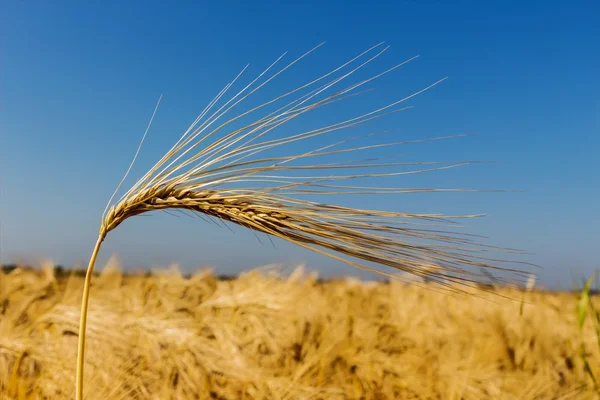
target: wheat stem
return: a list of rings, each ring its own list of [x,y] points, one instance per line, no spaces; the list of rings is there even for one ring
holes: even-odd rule
[[[82,301],[77,365],[76,400],[83,400],[84,346],[90,284],[96,257],[105,235],[129,218],[149,212],[177,210],[190,211],[275,237],[349,265],[390,277],[397,277],[394,272],[408,273],[437,283],[451,290],[457,286],[474,287],[488,275],[476,272],[482,268],[501,271],[522,279],[522,271],[495,265],[509,261],[485,257],[485,253],[502,249],[477,243],[457,233],[421,228],[424,223],[450,225],[457,219],[479,217],[479,214],[458,216],[363,209],[306,200],[294,195],[341,195],[445,191],[449,189],[385,187],[375,182],[380,179],[432,172],[468,165],[473,162],[384,162],[380,160],[398,157],[382,153],[350,161],[333,157],[330,161],[314,162],[314,158],[349,154],[407,144],[445,139],[441,137],[422,140],[393,140],[387,143],[365,143],[342,149],[342,144],[383,133],[371,133],[319,145],[312,150],[283,155],[263,153],[315,138],[322,138],[347,129],[363,127],[368,123],[407,109],[397,106],[441,83],[442,79],[386,105],[378,105],[351,118],[345,117],[315,129],[309,127],[277,137],[276,133],[288,123],[310,112],[355,96],[358,89],[405,64],[414,58],[340,88],[340,84],[354,77],[358,71],[385,52],[388,47],[373,56],[366,55],[378,45],[323,75],[258,105],[252,106],[221,122],[223,116],[314,50],[309,51],[270,76],[266,75],[281,57],[230,99],[219,105],[222,98],[238,79],[241,73],[217,95],[169,151],[118,200],[114,200],[131,166],[104,210],[99,237],[87,270]],[[232,123],[261,110],[266,113],[239,127]],[[373,185],[344,183],[366,178],[373,179]],[[326,78],[326,83],[314,89],[310,86]],[[278,102],[294,94],[294,98],[282,105]],[[366,263],[374,263],[383,269],[371,267]],[[353,172],[356,167],[367,170]],[[358,62],[363,56],[369,59]],[[413,165],[410,170],[401,169]]]
[[[102,242],[104,239],[102,233],[98,238],[92,254],[90,260],[87,270],[84,284],[84,288],[81,306],[80,326],[78,340],[77,370],[76,375],[76,400],[83,400],[83,385],[84,363],[85,340],[85,336],[87,316],[90,284],[96,259]]]

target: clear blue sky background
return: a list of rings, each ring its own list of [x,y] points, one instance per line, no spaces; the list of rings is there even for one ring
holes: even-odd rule
[[[278,3],[274,2],[88,2],[4,1],[0,13],[0,79],[1,262],[5,263],[49,257],[65,265],[85,263],[93,247],[104,205],[128,165],[160,93],[165,96],[132,177],[137,177],[170,147],[203,107],[248,62],[255,74],[286,50],[292,59],[324,40],[327,44],[289,74],[300,82],[348,59],[382,40],[392,46],[371,73],[418,54],[422,57],[372,85],[378,95],[351,104],[367,110],[373,100],[396,99],[447,75],[449,80],[410,102],[416,108],[386,121],[388,127],[399,128],[399,137],[409,139],[477,132],[477,136],[410,148],[416,158],[424,160],[486,159],[501,162],[493,165],[479,165],[419,177],[419,181],[400,178],[394,184],[487,189],[522,189],[524,193],[499,193],[411,195],[363,199],[364,206],[407,211],[490,214],[470,224],[474,232],[486,234],[494,244],[521,248],[536,253],[526,259],[542,265],[541,280],[545,285],[570,288],[573,274],[580,278],[600,266],[599,242],[600,102],[599,2],[513,1],[509,2],[430,1],[362,2],[328,1]],[[353,269],[278,241],[261,245],[252,233],[234,227],[234,233],[199,220],[159,214],[150,218],[134,218],[108,236],[99,263],[116,252],[125,266],[162,266],[176,261],[188,270],[207,264],[226,274],[272,262],[302,263],[325,274],[355,274]]]

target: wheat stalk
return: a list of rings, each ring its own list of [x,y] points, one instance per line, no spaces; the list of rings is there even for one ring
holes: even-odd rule
[[[383,162],[384,157],[325,163],[317,161],[322,158],[423,141],[382,143],[340,148],[362,137],[349,138],[301,154],[255,157],[260,153],[361,125],[376,119],[405,110],[402,103],[440,83],[443,79],[387,105],[327,126],[282,137],[267,139],[267,135],[308,112],[360,94],[365,85],[400,67],[416,57],[330,93],[389,48],[378,44],[324,75],[219,124],[221,118],[268,83],[315,50],[318,46],[267,77],[284,56],[279,58],[255,79],[228,100],[217,106],[247,67],[209,104],[168,152],[117,201],[112,202],[136,159],[139,148],[129,168],[103,213],[99,235],[87,270],[82,301],[77,366],[76,399],[83,399],[83,375],[86,323],[90,283],[97,254],[106,235],[128,218],[151,211],[164,210],[186,210],[236,224],[279,238],[354,266],[392,276],[384,267],[448,285],[455,283],[474,286],[483,276],[476,270],[495,268],[519,275],[520,271],[499,267],[501,261],[486,257],[485,253],[500,249],[476,243],[469,235],[445,231],[439,225],[456,225],[455,218],[473,218],[479,215],[451,216],[415,214],[352,208],[310,201],[302,198],[315,195],[378,194],[445,191],[441,189],[396,188],[342,184],[358,179],[417,174],[462,166],[472,162]],[[216,139],[216,135],[242,118],[277,105],[275,109],[239,128],[233,128]],[[368,173],[352,173],[352,169],[369,169]],[[367,262],[378,264],[381,268],[368,267]],[[380,132],[363,137],[375,137]],[[442,140],[448,137],[426,139]]]

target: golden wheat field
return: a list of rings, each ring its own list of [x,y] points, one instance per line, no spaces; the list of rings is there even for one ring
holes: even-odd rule
[[[177,268],[165,268],[151,274],[125,275],[113,259],[94,277],[90,301],[85,378],[85,399],[576,399],[597,398],[593,381],[584,370],[584,358],[596,377],[600,372],[600,354],[594,325],[588,322],[580,334],[577,322],[577,296],[572,293],[552,293],[534,290],[525,293],[500,289],[497,293],[453,294],[430,286],[364,282],[352,279],[324,282],[300,268],[285,276],[264,270],[247,272],[232,280],[219,280],[207,269],[185,277]],[[17,268],[0,276],[0,394],[2,399],[70,399],[74,397],[79,310],[83,278],[76,274],[58,275],[50,265],[35,270]]]

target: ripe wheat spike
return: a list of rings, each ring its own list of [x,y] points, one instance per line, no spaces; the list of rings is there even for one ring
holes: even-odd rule
[[[337,162],[323,162],[324,158],[375,149],[431,140],[443,140],[451,137],[438,137],[425,140],[342,146],[366,137],[374,137],[383,132],[346,138],[312,150],[291,155],[259,156],[264,152],[358,126],[407,109],[406,101],[440,83],[442,79],[418,91],[391,103],[323,127],[274,138],[269,136],[286,124],[307,113],[364,93],[367,85],[416,58],[412,58],[367,78],[347,84],[358,72],[383,54],[389,48],[380,43],[323,75],[224,121],[223,116],[317,49],[321,44],[277,70],[285,53],[248,84],[225,102],[225,96],[246,70],[247,66],[206,107],[170,150],[119,199],[114,200],[131,168],[127,172],[104,210],[98,238],[86,274],[81,310],[76,382],[76,399],[83,399],[83,375],[86,321],[91,277],[98,251],[107,234],[127,219],[150,211],[179,209],[213,217],[282,239],[353,266],[390,276],[401,272],[447,285],[456,284],[474,286],[487,275],[481,269],[498,269],[521,277],[521,271],[498,266],[503,262],[486,256],[488,252],[513,250],[478,244],[475,237],[445,230],[442,226],[457,226],[456,219],[478,217],[474,215],[451,216],[407,213],[353,208],[307,200],[311,196],[331,196],[349,194],[375,195],[414,192],[458,191],[463,189],[421,189],[352,185],[352,180],[418,174],[463,166],[473,162],[393,162],[380,157]],[[253,122],[236,128],[232,127],[235,122],[251,115]]]

